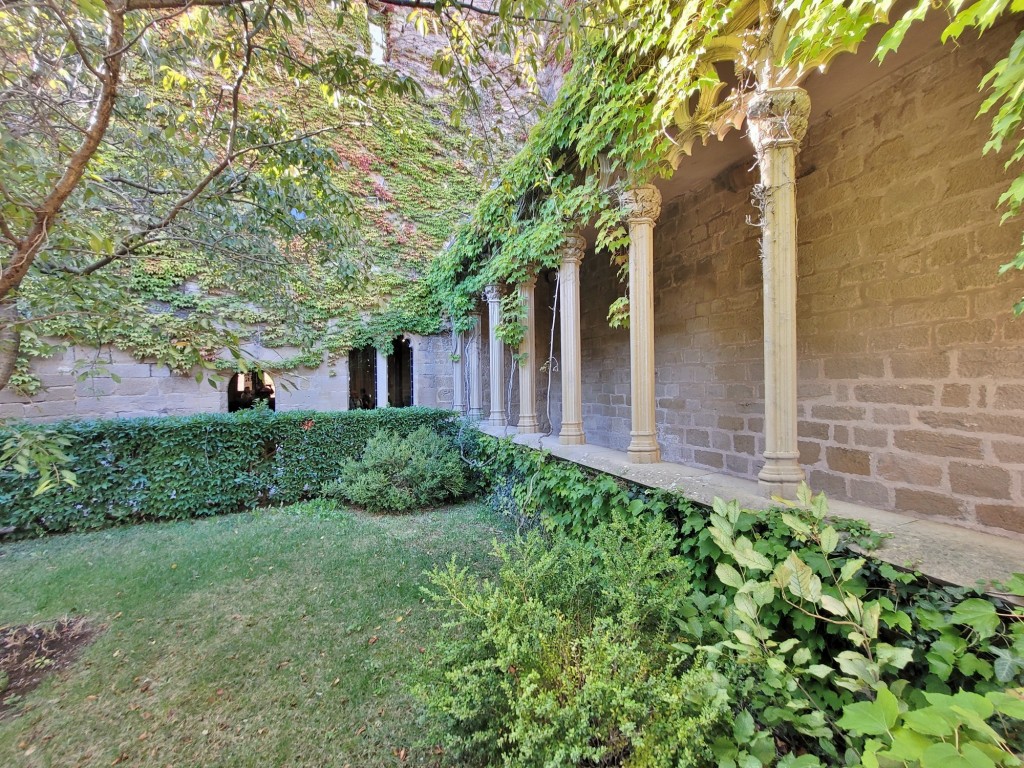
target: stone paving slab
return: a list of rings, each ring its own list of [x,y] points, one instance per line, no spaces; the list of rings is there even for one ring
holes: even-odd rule
[[[829,508],[834,515],[842,518],[864,520],[876,531],[894,534],[870,555],[899,567],[916,570],[939,582],[967,586],[1006,580],[1013,572],[1024,572],[1024,541],[942,523],[929,519],[877,509],[853,503],[829,499]],[[679,464],[665,462],[644,465],[630,464],[626,453],[594,445],[565,446],[559,443],[556,436],[517,435],[513,428],[498,428],[481,425],[483,431],[495,437],[513,437],[514,442],[537,449],[547,450],[554,456],[649,487],[675,491],[696,502],[710,505],[715,497],[739,501],[742,506],[751,509],[769,509],[773,504],[762,495],[755,481]]]

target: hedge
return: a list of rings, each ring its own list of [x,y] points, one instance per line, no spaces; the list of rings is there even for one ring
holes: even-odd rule
[[[405,436],[423,425],[451,437],[459,430],[459,421],[451,411],[413,407],[341,412],[296,411],[277,413],[261,410],[191,416],[68,421],[28,428],[53,430],[71,440],[69,468],[77,474],[77,487],[62,486],[33,497],[37,482],[8,471],[0,471],[0,529],[11,528],[19,536],[92,529],[145,520],[173,520],[235,512],[263,505],[294,502],[316,495],[325,481],[336,478],[342,460],[358,457],[370,437],[381,429]],[[0,428],[0,445],[8,434]]]

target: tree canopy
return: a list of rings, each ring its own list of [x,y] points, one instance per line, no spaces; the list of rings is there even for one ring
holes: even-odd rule
[[[405,105],[422,103],[420,83],[371,61],[364,2],[318,4],[308,0],[0,0],[0,389],[9,383],[21,352],[44,350],[34,328],[92,343],[119,342],[181,370],[214,365],[220,348],[238,351],[239,329],[254,316],[275,318],[277,335],[300,341],[323,331],[334,306],[321,306],[312,313],[295,311],[296,302],[329,288],[338,293],[371,266],[360,231],[362,190],[345,173],[367,173],[363,136],[384,125],[400,144],[410,132],[407,120],[436,120],[427,107],[403,115]],[[510,29],[531,19],[532,8],[519,3],[475,11],[471,3],[425,3],[407,0],[393,5],[425,9],[412,20],[423,30],[446,34],[453,45],[439,51],[434,69],[452,85],[446,124],[477,104],[486,50],[511,51],[534,43]],[[213,287],[227,286],[244,301],[209,305],[200,320],[181,317],[181,297],[166,314],[147,312],[125,288],[190,276]],[[436,236],[419,244],[431,250],[441,245]],[[411,165],[416,166],[424,147],[415,145]],[[464,140],[456,148],[468,156],[470,148]],[[385,202],[391,191],[374,189]]]

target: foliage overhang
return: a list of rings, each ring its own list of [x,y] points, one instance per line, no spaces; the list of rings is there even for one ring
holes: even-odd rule
[[[500,171],[498,180],[433,264],[429,278],[434,296],[442,302],[456,330],[468,330],[483,287],[488,284],[517,285],[541,269],[557,267],[559,247],[568,231],[593,222],[597,230],[595,249],[623,268],[628,237],[616,195],[619,190],[671,175],[697,138],[703,142],[743,123],[745,101],[758,88],[799,83],[810,70],[823,69],[839,52],[856,50],[874,25],[888,26],[874,53],[878,60],[899,47],[910,26],[932,12],[949,15],[942,42],[989,30],[1004,14],[1024,12],[1022,0],[945,1],[919,0],[891,21],[895,0],[853,0],[841,5],[823,0],[733,0],[727,3],[655,1],[629,4],[597,3],[575,5],[567,12],[579,14],[572,66],[557,98],[534,128],[520,153]],[[1007,54],[983,79],[979,87],[989,90],[980,113],[995,113],[985,153],[1012,146],[1005,167],[1017,171],[1024,156],[1024,35],[1022,31]],[[523,335],[522,306],[508,301],[499,336],[515,347]],[[1018,217],[1024,204],[1024,175],[1020,175],[1001,198],[1006,219]],[[625,303],[619,299],[608,314],[611,323],[620,322]],[[1003,270],[1024,268],[1024,249]],[[735,75],[726,74],[722,64],[735,63]],[[1015,309],[1024,313],[1024,298]]]

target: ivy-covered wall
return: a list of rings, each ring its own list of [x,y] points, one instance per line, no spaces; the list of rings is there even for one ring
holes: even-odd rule
[[[828,111],[815,113],[798,164],[799,265],[797,315],[800,458],[812,487],[836,498],[970,526],[1024,533],[1024,326],[1011,310],[1020,286],[998,273],[1018,249],[1020,227],[998,225],[997,204],[1008,180],[1000,157],[980,155],[989,126],[973,118],[983,97],[975,83],[1018,33],[1012,22],[989,32],[984,42],[964,42],[954,51],[934,43],[920,55],[892,60],[889,74]],[[749,157],[675,199],[667,196],[655,232],[655,344],[658,435],[665,459],[752,479],[760,471],[764,448],[764,384],[762,322],[762,267],[751,196],[757,179],[748,138],[735,132],[724,141]],[[622,450],[629,444],[629,334],[602,321],[609,303],[621,287],[606,260],[587,258],[582,265],[584,420],[589,442]],[[828,88],[831,72],[816,87]]]

